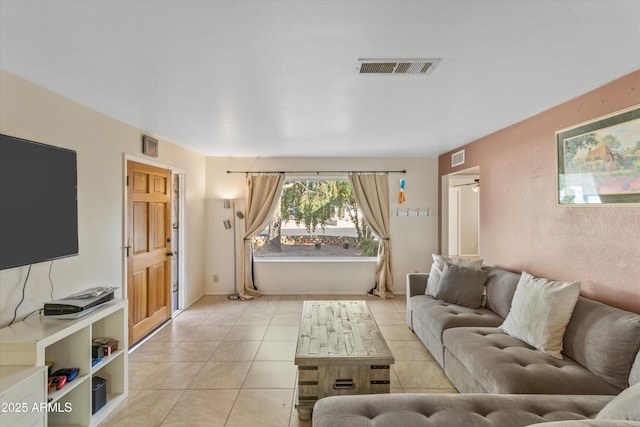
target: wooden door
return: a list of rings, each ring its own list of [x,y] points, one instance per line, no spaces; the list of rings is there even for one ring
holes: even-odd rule
[[[128,160],[127,167],[128,219],[127,264],[128,268],[127,293],[129,301],[129,345],[135,344],[168,319],[171,315],[171,175],[170,171],[134,162]]]

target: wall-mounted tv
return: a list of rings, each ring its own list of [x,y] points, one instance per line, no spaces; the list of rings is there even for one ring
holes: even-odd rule
[[[71,256],[78,254],[77,163],[77,156],[75,151],[0,134],[0,270]]]

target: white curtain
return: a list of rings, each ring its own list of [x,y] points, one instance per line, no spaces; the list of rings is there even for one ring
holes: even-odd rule
[[[254,287],[253,272],[252,239],[266,227],[274,214],[279,202],[285,178],[284,174],[279,174],[275,175],[265,175],[251,176],[247,175],[246,182],[245,223],[245,233],[243,238],[242,253],[242,281],[243,285],[239,292],[240,298],[246,300],[254,298],[262,294]]]
[[[391,270],[390,220],[390,208],[388,175],[377,175],[349,174],[349,179],[353,188],[357,202],[364,215],[364,219],[372,230],[380,239],[376,272],[376,283],[373,293],[381,298],[393,298],[393,280]]]

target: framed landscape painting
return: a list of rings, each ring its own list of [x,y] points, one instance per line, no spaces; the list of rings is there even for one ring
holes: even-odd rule
[[[582,124],[556,132],[558,164],[557,201],[559,205],[593,205],[635,203],[640,203],[640,105]]]

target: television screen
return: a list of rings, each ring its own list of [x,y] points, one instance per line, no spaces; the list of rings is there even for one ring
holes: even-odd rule
[[[75,151],[52,146],[0,134],[0,270],[74,255],[78,254],[77,169],[77,157]]]

